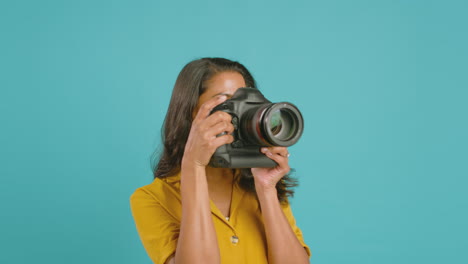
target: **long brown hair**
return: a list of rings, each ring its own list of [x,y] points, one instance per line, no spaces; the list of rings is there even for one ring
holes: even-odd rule
[[[165,178],[179,173],[186,143],[189,135],[192,123],[192,114],[197,104],[199,97],[205,92],[206,88],[205,83],[216,74],[223,72],[237,72],[243,76],[246,86],[256,88],[256,83],[250,72],[241,64],[237,62],[222,58],[203,58],[189,62],[180,72],[174,86],[170,102],[161,133],[163,148],[161,152],[157,149],[153,154],[151,158],[151,162],[154,178]],[[294,192],[291,188],[297,186],[297,181],[288,174],[281,179],[276,186],[278,197],[281,202],[287,202],[287,197],[292,197]],[[244,189],[255,194],[254,180],[252,175],[250,169],[240,169],[241,175],[239,182],[240,186]]]

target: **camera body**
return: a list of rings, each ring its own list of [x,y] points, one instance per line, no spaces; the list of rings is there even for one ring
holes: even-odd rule
[[[260,147],[283,146],[290,146],[296,143],[302,134],[303,130],[303,119],[301,114],[295,106],[287,102],[273,103],[266,99],[259,90],[255,88],[244,87],[238,89],[232,97],[214,108],[211,113],[218,111],[223,111],[229,113],[232,117],[232,123],[234,127],[234,131],[232,134],[235,140],[230,144],[226,144],[219,147],[213,155],[210,161],[210,167],[234,168],[275,167],[277,163],[260,152]]]

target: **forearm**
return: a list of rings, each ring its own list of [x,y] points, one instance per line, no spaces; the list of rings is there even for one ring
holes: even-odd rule
[[[216,233],[211,215],[210,202],[208,191],[205,168],[188,165],[182,165],[181,174],[182,217],[179,237],[175,257],[175,263],[179,264],[184,263],[220,263],[220,256]]]
[[[305,250],[298,240],[282,210],[277,195],[276,189],[268,189],[268,190],[257,188],[257,192],[262,212],[267,239],[268,249],[268,257],[269,263],[275,264],[280,263],[309,263],[309,259]]]

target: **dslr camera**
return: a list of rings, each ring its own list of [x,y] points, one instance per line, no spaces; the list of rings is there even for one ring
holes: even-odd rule
[[[260,147],[282,146],[286,147],[295,144],[301,136],[304,128],[303,118],[297,107],[290,103],[286,102],[273,103],[266,99],[258,89],[247,87],[238,89],[232,97],[214,108],[211,113],[218,111],[223,111],[229,113],[232,117],[232,123],[234,127],[233,135],[234,139],[232,143],[223,145],[217,148],[210,161],[210,166],[224,168],[243,168],[266,167],[275,167],[277,163],[260,152]]]

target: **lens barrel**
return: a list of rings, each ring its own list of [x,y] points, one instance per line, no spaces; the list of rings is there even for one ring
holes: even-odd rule
[[[302,134],[304,126],[303,118],[297,107],[290,103],[284,102],[279,103],[272,103],[260,105],[259,107],[250,109],[241,117],[242,123],[240,129],[243,138],[253,144],[256,144],[264,146],[290,146],[294,144],[298,141]]]

